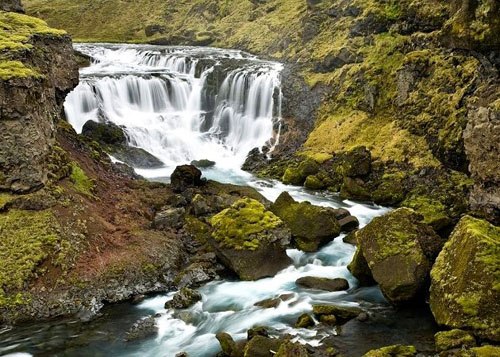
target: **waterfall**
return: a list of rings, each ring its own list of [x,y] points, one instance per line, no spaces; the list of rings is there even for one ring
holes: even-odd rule
[[[81,70],[81,83],[67,98],[65,105],[66,116],[77,132],[81,132],[84,123],[89,120],[100,121],[110,121],[125,128],[130,145],[142,148],[161,159],[168,168],[194,160],[207,159],[214,161],[223,168],[239,168],[251,149],[268,145],[272,147],[278,140],[281,109],[280,64],[261,60],[240,51],[214,49],[210,48],[80,44],[76,46],[77,50],[92,57],[92,66]]]

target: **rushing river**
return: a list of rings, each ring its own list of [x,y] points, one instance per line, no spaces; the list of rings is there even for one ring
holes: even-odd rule
[[[416,344],[422,350],[431,350],[434,327],[428,311],[420,309],[397,311],[388,306],[377,287],[358,288],[356,280],[346,268],[354,253],[354,246],[343,243],[341,235],[314,255],[289,249],[294,264],[273,277],[253,282],[229,281],[215,281],[201,287],[202,301],[182,312],[166,311],[163,306],[173,293],[152,297],[137,305],[125,303],[104,308],[100,317],[88,323],[67,319],[0,329],[0,354],[49,356],[173,356],[179,352],[187,352],[191,357],[214,356],[220,348],[214,334],[223,331],[229,333],[236,339],[245,337],[248,329],[254,326],[270,326],[278,333],[289,333],[299,340],[316,346],[326,337],[336,335],[338,348],[347,356],[359,356],[368,349],[394,343]],[[130,144],[147,150],[166,163],[164,168],[136,170],[149,179],[166,180],[176,165],[188,163],[193,160],[208,159],[217,162],[215,167],[204,170],[204,176],[220,181],[253,186],[271,201],[284,191],[289,191],[296,200],[306,200],[318,205],[347,208],[364,226],[374,217],[384,214],[388,209],[371,205],[339,200],[336,196],[308,192],[301,188],[286,186],[277,182],[260,180],[240,170],[248,152],[255,147],[279,145],[279,135],[282,97],[280,78],[281,64],[262,60],[239,51],[204,48],[76,44],[78,50],[92,57],[92,66],[81,70],[81,84],[68,96],[65,106],[67,118],[79,133],[87,120],[110,121],[125,128]],[[334,303],[349,306],[361,306],[370,313],[370,321],[362,323],[354,320],[339,330],[331,329],[313,330],[292,328],[297,317],[312,310],[312,303]],[[348,291],[330,293],[298,288],[294,281],[305,276],[348,279],[350,286]],[[123,342],[125,332],[139,318],[157,314],[158,336],[135,342]],[[255,308],[254,303],[282,294],[293,294],[293,298],[272,309]]]

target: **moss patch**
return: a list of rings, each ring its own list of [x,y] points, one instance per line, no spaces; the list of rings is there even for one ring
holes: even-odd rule
[[[70,179],[74,185],[75,189],[79,192],[89,197],[93,197],[93,192],[95,185],[93,180],[89,178],[80,166],[75,162],[71,163],[72,169],[72,173],[71,171]]]
[[[4,61],[0,59],[0,80],[8,80],[14,78],[23,78],[34,77],[39,78],[40,74],[35,70],[26,66],[20,61]]]
[[[60,228],[52,212],[48,211],[34,212],[12,210],[6,213],[0,214],[0,235],[2,238],[0,241],[0,273],[0,307],[22,303],[21,295],[13,293],[24,288],[26,283],[37,274],[37,270],[42,262],[46,259],[59,241],[59,236]]]
[[[242,250],[255,250],[260,246],[261,240],[267,238],[267,232],[283,225],[282,220],[271,212],[266,210],[263,204],[253,199],[245,198],[237,201],[229,208],[224,210],[211,218],[210,222],[214,230],[212,237],[219,242],[222,246]]]

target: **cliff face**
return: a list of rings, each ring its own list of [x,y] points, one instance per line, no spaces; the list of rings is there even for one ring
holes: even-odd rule
[[[0,24],[5,28],[5,34],[0,45],[2,52],[0,58],[0,189],[19,193],[32,191],[40,188],[47,182],[48,168],[46,164],[55,141],[55,125],[61,114],[65,95],[75,87],[78,82],[78,70],[73,55],[71,39],[64,32],[50,29],[40,20],[16,13],[0,12]]]
[[[24,13],[24,9],[22,5],[20,0],[4,0],[0,1],[0,10],[5,11]]]

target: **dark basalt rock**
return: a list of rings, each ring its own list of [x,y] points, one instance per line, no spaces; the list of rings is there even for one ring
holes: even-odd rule
[[[212,167],[216,165],[216,162],[210,160],[204,159],[200,160],[193,160],[191,163],[191,165],[195,166],[198,168],[207,168]]]
[[[0,10],[4,11],[13,12],[23,13],[25,12],[20,0],[2,0],[0,4]]]
[[[154,316],[150,316],[140,320],[135,323],[126,333],[125,341],[133,341],[143,339],[156,334],[158,329],[156,323]]]
[[[347,280],[341,278],[333,279],[314,277],[302,277],[295,281],[296,285],[306,288],[322,290],[335,292],[336,291],[341,291],[349,289],[349,285]]]
[[[165,308],[170,309],[185,309],[193,305],[202,299],[201,295],[198,291],[190,289],[191,288],[183,287],[179,292],[174,295],[173,299],[165,303]]]
[[[176,192],[181,192],[185,191],[188,187],[197,187],[201,186],[204,182],[201,178],[202,174],[199,169],[192,165],[184,165],[182,166],[178,166],[174,171],[171,176],[171,183],[172,189]]]

